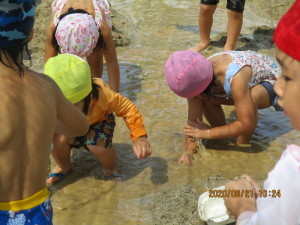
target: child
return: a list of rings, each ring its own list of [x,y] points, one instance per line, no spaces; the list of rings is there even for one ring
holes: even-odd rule
[[[241,197],[237,198],[225,198],[225,204],[233,216],[237,218],[237,225],[254,225],[258,224],[287,225],[300,225],[300,203],[299,199],[300,193],[300,147],[296,145],[292,144],[287,146],[287,149],[283,152],[282,156],[274,168],[269,174],[267,179],[264,183],[263,189],[252,179],[248,176],[243,176],[236,180],[228,182],[225,186],[227,190],[243,190],[248,189],[258,192],[256,197],[250,198]],[[299,31],[300,23],[300,0],[297,0],[285,15],[281,19],[274,33],[274,41],[276,45],[276,56],[282,68],[282,74],[275,85],[275,90],[279,97],[279,104],[284,108],[286,115],[290,118],[292,126],[297,130],[300,130],[300,93],[299,89],[300,85],[300,35]]]
[[[65,95],[71,102],[76,104],[87,116],[90,127],[89,131],[85,136],[76,138],[75,141],[64,136],[56,137],[54,143],[52,154],[56,161],[57,165],[49,176],[48,183],[55,183],[65,176],[71,168],[70,159],[70,155],[71,147],[79,148],[84,147],[94,155],[102,165],[104,179],[110,179],[120,177],[116,169],[116,153],[112,145],[112,140],[115,123],[113,112],[118,116],[123,118],[127,126],[131,132],[131,138],[133,142],[133,150],[138,158],[145,158],[151,155],[151,147],[147,140],[147,134],[143,124],[143,119],[135,106],[130,100],[119,94],[114,92],[99,78],[95,78],[91,81],[89,65],[82,59],[74,55],[66,54],[62,54],[48,60],[45,66],[45,73],[55,80],[62,90]]]
[[[241,30],[243,22],[243,15],[245,0],[227,0],[227,7],[226,5],[228,17],[227,32],[227,39],[224,48],[225,51],[231,50],[235,49],[235,45]],[[199,52],[205,49],[209,45],[210,41],[210,34],[213,22],[213,15],[217,7],[219,0],[201,0],[199,15],[199,17],[200,43],[196,46],[190,49],[194,51]]]
[[[68,53],[80,56],[81,57],[86,57],[91,69],[92,76],[101,78],[103,69],[103,57],[104,55],[107,65],[108,77],[110,86],[113,91],[119,92],[120,74],[116,51],[111,32],[112,25],[110,16],[109,3],[105,0],[54,0],[52,4],[52,14],[47,33],[45,55],[45,61],[59,53]]]
[[[51,141],[54,132],[62,133],[71,136],[83,135],[87,132],[88,124],[84,114],[70,103],[63,95],[56,83],[48,77],[30,70],[22,63],[22,53],[31,39],[34,20],[35,0],[10,0],[0,2],[0,100],[1,98],[0,115],[1,133],[0,142],[0,224],[32,224],[47,225],[52,224],[52,209],[45,181],[47,175]]]
[[[280,109],[277,104],[277,97],[273,89],[273,86],[276,80],[276,75],[280,75],[280,68],[275,60],[267,56],[251,51],[230,51],[217,53],[207,59],[200,54],[192,51],[179,51],[174,53],[170,56],[165,64],[165,73],[167,82],[170,88],[178,95],[188,99],[188,125],[183,129],[188,137],[186,142],[194,142],[193,138],[206,139],[219,139],[224,138],[237,137],[237,144],[248,144],[255,130],[258,117],[256,110],[266,108],[272,105],[278,110]],[[235,105],[237,120],[226,125],[224,113],[221,105]],[[180,160],[187,163],[191,162],[192,157],[184,154]],[[203,123],[203,114],[212,128]],[[186,152],[193,153],[195,149],[187,148]]]

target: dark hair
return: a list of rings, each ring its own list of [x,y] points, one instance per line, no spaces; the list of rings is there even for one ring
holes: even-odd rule
[[[99,92],[98,90],[100,86],[98,84],[94,83],[92,83],[92,90],[83,100],[83,110],[82,110],[85,115],[87,115],[90,103],[91,100],[94,99],[98,100],[99,96]]]
[[[213,77],[211,81],[207,87],[206,88],[201,94],[205,94],[207,96],[211,96],[213,95],[213,91],[212,88],[216,86],[215,81],[215,77],[213,74]]]
[[[66,16],[71,14],[78,13],[86,14],[91,15],[88,12],[82,9],[73,9],[71,6],[66,13],[60,15],[59,20],[63,19]],[[104,50],[106,49],[106,44],[104,40],[104,38],[100,29],[97,31],[99,32],[99,36],[98,41],[96,45],[95,49],[99,49],[97,48]],[[60,53],[60,48],[56,39],[55,35],[57,30],[58,24],[57,24],[52,35],[52,43],[56,50]]]
[[[28,48],[27,44],[28,42],[14,46],[8,47],[0,47],[0,62],[2,63],[9,68],[11,68],[15,70],[14,65],[16,65],[19,72],[20,77],[24,76],[24,71],[22,67],[24,65],[23,62],[23,51],[25,50],[29,58],[30,63],[31,65],[31,59]],[[5,63],[4,61],[5,57],[8,62],[9,63]]]

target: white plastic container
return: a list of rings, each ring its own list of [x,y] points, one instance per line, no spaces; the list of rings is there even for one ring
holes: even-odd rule
[[[228,216],[227,211],[223,198],[209,197],[209,191],[207,191],[200,195],[199,199],[198,200],[198,210],[200,218],[209,225],[225,225],[231,223],[236,221]],[[216,188],[212,190],[223,190],[226,188],[223,186]]]

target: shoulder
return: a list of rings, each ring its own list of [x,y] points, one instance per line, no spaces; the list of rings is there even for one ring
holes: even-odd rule
[[[108,85],[100,78],[92,78],[92,83],[99,85],[101,87],[108,87]]]
[[[281,178],[284,180],[291,180],[296,178],[296,177],[300,178],[300,172],[299,168],[300,164],[300,147],[296,145],[292,144],[294,145],[288,145],[286,149],[282,154],[282,155],[280,159],[276,164],[273,170],[269,173],[269,177],[273,179],[277,176],[281,174],[286,174],[286,176]],[[300,180],[297,180],[297,182],[300,182]]]
[[[36,71],[29,70],[27,74],[24,75],[26,76],[30,76],[31,78],[32,85],[38,85],[44,89],[44,91],[46,91],[54,93],[60,92],[60,88],[59,87],[53,79],[46,75],[42,73],[34,72]]]
[[[113,92],[110,88],[108,84],[107,84],[100,78],[93,78],[92,81],[92,83],[97,85],[99,87],[97,87],[99,95],[99,98],[104,98],[102,97],[107,96],[113,93]]]

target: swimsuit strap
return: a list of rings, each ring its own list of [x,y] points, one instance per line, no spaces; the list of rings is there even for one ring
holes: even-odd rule
[[[102,23],[103,17],[102,19],[101,4],[103,1],[92,0],[94,8],[95,14],[95,21],[98,29],[99,29]]]
[[[68,0],[56,0],[54,1],[53,2],[51,7],[52,9],[53,14],[54,12],[54,25],[57,26],[61,12],[67,1]]]
[[[110,28],[112,28],[111,13],[109,9],[110,9],[110,5],[108,1],[109,0],[92,0],[94,6],[95,14],[95,20],[98,30],[102,24],[103,16],[105,16],[106,21]],[[104,14],[102,14],[101,10],[103,10]]]
[[[227,94],[231,94],[231,88],[230,86],[232,77],[236,75],[241,68],[239,65],[233,62],[231,63],[230,63],[227,69],[226,74],[225,80],[224,83],[224,89]]]

